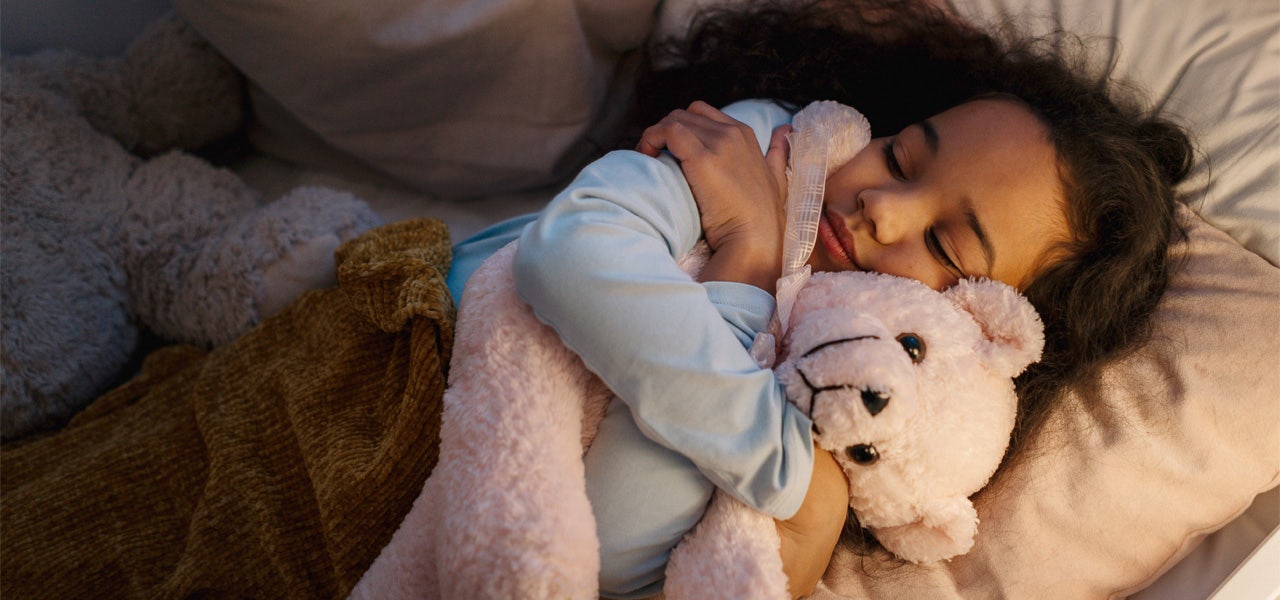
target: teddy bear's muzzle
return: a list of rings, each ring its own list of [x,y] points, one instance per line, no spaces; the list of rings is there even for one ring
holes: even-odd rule
[[[823,446],[846,447],[862,444],[871,445],[875,442],[897,434],[916,410],[916,383],[910,360],[899,351],[890,355],[885,349],[898,346],[896,340],[882,336],[858,336],[825,342],[794,362],[794,377],[804,388],[809,401],[809,413]]]
[[[816,399],[822,392],[837,391],[856,392],[861,399],[861,403],[869,415],[874,417],[880,414],[887,406],[892,398],[892,394],[888,391],[867,387],[859,387],[855,384],[847,383],[838,383],[830,385],[820,386],[814,383],[806,373],[802,367],[798,365],[795,370],[797,375],[809,389],[810,398]]]

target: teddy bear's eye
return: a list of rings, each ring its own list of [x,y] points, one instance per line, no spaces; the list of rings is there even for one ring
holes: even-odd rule
[[[911,333],[905,333],[898,336],[896,339],[902,346],[911,359],[913,363],[919,363],[924,359],[926,352],[925,342],[917,334]]]
[[[868,466],[878,461],[879,457],[879,453],[873,445],[867,444],[858,444],[847,449],[848,456],[856,463],[864,466]]]

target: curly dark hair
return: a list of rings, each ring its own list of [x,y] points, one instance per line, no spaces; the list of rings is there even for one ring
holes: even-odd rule
[[[700,13],[686,36],[654,46],[650,66],[637,91],[638,121],[651,124],[671,110],[700,99],[719,106],[743,98],[771,98],[796,109],[816,100],[835,100],[856,107],[868,117],[875,136],[883,136],[969,100],[992,96],[1015,99],[1039,117],[1048,129],[1059,159],[1069,227],[1075,236],[1060,246],[1023,291],[1039,312],[1047,329],[1043,358],[1016,379],[1020,413],[1003,467],[1019,458],[1068,390],[1088,392],[1102,366],[1138,347],[1150,334],[1152,313],[1167,286],[1171,273],[1170,245],[1185,233],[1175,213],[1175,186],[1189,175],[1195,153],[1186,131],[1146,107],[1135,92],[1111,76],[1111,65],[1095,65],[1084,40],[1061,31],[1037,39],[1021,34],[1010,24],[988,33],[917,0],[812,0],[799,2],[754,4],[744,10],[718,9]],[[867,537],[851,517],[845,541]],[[1083,408],[1105,420],[1105,407],[1086,404]],[[1095,395],[1081,393],[1086,402]]]

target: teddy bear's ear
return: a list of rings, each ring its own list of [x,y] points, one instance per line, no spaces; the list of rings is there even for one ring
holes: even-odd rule
[[[796,131],[804,131],[813,132],[817,139],[825,142],[827,154],[826,159],[826,169],[828,176],[848,161],[870,142],[871,136],[869,123],[865,117],[854,108],[832,101],[815,101],[805,107],[793,117],[792,124]]]
[[[921,509],[921,515],[916,521],[904,525],[872,529],[875,536],[885,548],[900,558],[915,563],[924,563],[945,560],[967,552],[972,546],[977,532],[978,518],[972,503],[963,496],[931,502]]]
[[[1001,282],[984,279],[965,279],[946,291],[945,295],[967,312],[971,314],[983,332],[986,342],[980,349],[989,368],[999,374],[1010,377],[1017,376],[1030,364],[1039,359],[1044,343],[1043,325],[1039,316],[1028,300],[1013,288]]]

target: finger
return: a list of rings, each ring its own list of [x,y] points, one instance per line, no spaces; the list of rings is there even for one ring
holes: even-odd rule
[[[718,131],[727,134],[732,133],[738,140],[748,142],[753,146],[758,143],[754,131],[751,127],[703,101],[696,101],[689,106],[687,112],[706,119],[710,123],[714,123],[722,127]]]
[[[774,129],[765,158],[766,164],[785,197],[787,177],[786,173],[789,160],[790,148],[788,134],[793,130],[789,124],[784,124]]]
[[[736,125],[741,122],[731,117],[704,101],[699,100],[691,103],[687,110],[688,113],[694,114],[719,123],[731,125]]]
[[[636,150],[651,157],[656,157],[670,144],[670,140],[673,135],[681,135],[676,131],[683,128],[677,126],[678,118],[677,111],[673,111],[657,123],[644,130],[637,145]]]
[[[691,105],[689,110],[675,110],[667,117],[696,130],[709,133],[724,131],[726,125],[733,126],[741,125],[741,123],[704,102],[699,101]]]
[[[664,150],[668,151],[678,160],[684,161],[707,153],[708,149],[705,141],[710,136],[704,129],[693,123],[684,115],[673,114],[645,130],[636,150],[655,158]]]
[[[734,121],[730,123],[722,123],[706,116],[678,109],[665,117],[658,123],[644,131],[636,150],[655,158],[665,148],[682,161],[706,153],[712,148],[721,146],[721,142],[732,137],[737,129],[746,126]]]
[[[674,110],[663,118],[657,123],[645,129],[636,147],[637,151],[655,158],[667,147],[675,125],[682,117],[686,111]]]
[[[658,157],[662,150],[665,146],[665,142],[655,135],[651,135],[647,128],[638,143],[635,150],[650,157],[654,158]]]
[[[648,156],[656,158],[667,145],[670,129],[674,119],[679,111],[672,111],[656,123],[648,127],[643,131],[635,149]]]

